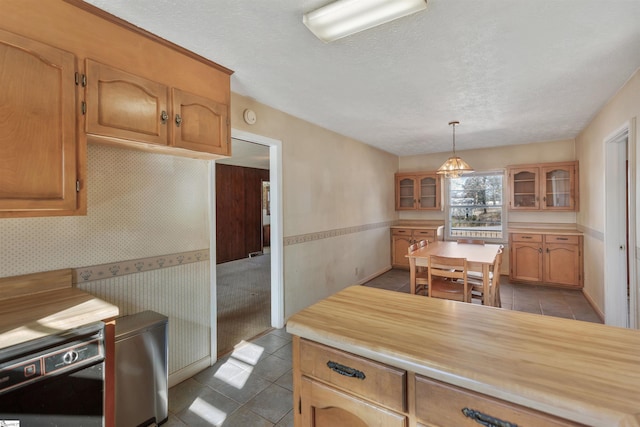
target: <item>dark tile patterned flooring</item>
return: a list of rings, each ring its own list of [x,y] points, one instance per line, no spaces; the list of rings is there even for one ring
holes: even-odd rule
[[[231,353],[222,357],[212,366],[169,390],[169,419],[166,426],[280,427],[293,426],[291,352],[291,336],[282,329],[270,331],[252,340],[239,342]],[[601,323],[598,316],[580,291],[510,283],[504,275],[501,282],[501,297],[503,308],[551,316]],[[393,269],[365,284],[372,287],[388,289],[401,292],[409,292],[409,273],[405,270]]]

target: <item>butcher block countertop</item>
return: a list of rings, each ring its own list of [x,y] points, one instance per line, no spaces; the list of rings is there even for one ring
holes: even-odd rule
[[[524,233],[543,234],[566,235],[583,235],[583,232],[578,230],[575,224],[562,224],[528,223],[508,223],[508,233]]]
[[[431,230],[436,230],[439,228],[444,226],[444,222],[440,221],[426,221],[414,220],[412,221],[406,220],[397,223],[389,227],[393,229],[404,228],[418,229]]]
[[[54,271],[6,278],[0,278],[0,303],[2,308],[0,312],[0,349],[24,342],[71,329],[97,321],[112,319],[118,316],[119,310],[117,306],[110,304],[72,286],[72,269]]]
[[[287,332],[301,337],[451,384],[591,426],[640,426],[640,331],[548,316],[539,315],[353,285],[293,315],[287,322]]]

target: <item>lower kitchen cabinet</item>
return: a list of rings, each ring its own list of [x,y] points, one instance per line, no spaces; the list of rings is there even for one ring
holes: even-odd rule
[[[295,425],[305,427],[405,427],[410,425],[438,427],[465,426],[472,427],[480,424],[490,426],[526,426],[547,427],[576,426],[580,425],[551,415],[404,370],[294,336],[294,393],[297,397],[295,417]]]
[[[443,240],[443,225],[438,226],[424,227],[392,227],[391,232],[391,241],[392,267],[409,269],[409,262],[406,256],[408,252],[408,246],[421,240],[426,240],[430,242],[437,240]]]
[[[583,240],[581,235],[550,234],[542,233],[509,233],[510,259],[510,281],[560,286],[575,288],[583,288]]]

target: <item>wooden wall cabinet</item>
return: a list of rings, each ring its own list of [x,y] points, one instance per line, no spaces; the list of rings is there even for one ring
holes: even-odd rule
[[[508,167],[509,209],[515,211],[579,211],[578,163],[578,161],[570,162],[536,164],[528,165],[516,165]]]
[[[395,175],[396,210],[442,210],[441,181],[440,176],[433,172],[427,173],[399,173]]]
[[[4,120],[0,124],[0,217],[18,217],[86,214],[86,141],[195,158],[214,159],[230,156],[230,77],[232,71],[130,24],[80,0],[51,1],[23,0],[5,0],[0,18],[0,100]]]
[[[391,227],[391,243],[392,265],[395,268],[402,268],[409,269],[409,262],[406,256],[408,252],[408,246],[421,240],[426,240],[430,242],[437,240],[443,240],[443,226],[435,226],[430,228],[423,227],[417,228],[403,227],[401,228]]]
[[[70,215],[83,214],[87,208],[80,203],[84,200],[85,189],[81,182],[85,167],[84,146],[78,138],[76,129],[77,91],[75,82],[76,58],[73,54],[37,41],[5,31],[0,30],[0,68],[2,75],[0,82],[0,95],[3,120],[0,121],[0,217],[12,217]]]
[[[89,59],[86,59],[86,133],[93,136],[112,138],[137,148],[144,148],[144,143],[187,150],[195,157],[205,157],[192,153],[207,153],[219,155],[230,155],[230,147],[228,106],[207,98],[189,93],[174,87],[170,87]],[[175,154],[183,154],[176,150]]]
[[[577,288],[583,288],[583,240],[581,235],[566,235],[539,233],[509,233],[510,259],[510,280],[514,281]]]

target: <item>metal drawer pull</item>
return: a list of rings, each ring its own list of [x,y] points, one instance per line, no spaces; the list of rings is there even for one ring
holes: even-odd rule
[[[561,240],[565,241],[569,239],[565,237],[563,237],[565,238],[561,237],[556,237],[556,240]]]
[[[520,236],[524,239],[532,239],[532,237],[530,236]]]
[[[344,376],[357,378],[363,380],[364,380],[366,376],[363,372],[347,366],[331,361],[327,361],[327,365],[330,369],[339,374]]]
[[[467,417],[470,418],[476,422],[487,427],[518,427],[517,424],[512,423],[505,421],[499,419],[485,414],[481,412],[471,409],[464,407],[461,412]]]

